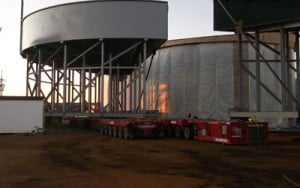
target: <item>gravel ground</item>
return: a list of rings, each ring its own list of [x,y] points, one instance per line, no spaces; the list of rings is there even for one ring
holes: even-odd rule
[[[33,135],[14,134],[10,135],[0,135],[0,188],[9,188],[14,187],[27,188],[56,187],[67,188],[71,187],[78,188],[102,187],[107,188],[111,187],[146,188],[157,188],[168,187],[177,188],[220,187],[295,187],[300,184],[300,133],[270,133],[270,145],[254,145],[234,146],[188,140],[166,139],[157,139],[125,140],[102,136],[97,132],[90,130],[61,127],[46,128],[45,134]]]

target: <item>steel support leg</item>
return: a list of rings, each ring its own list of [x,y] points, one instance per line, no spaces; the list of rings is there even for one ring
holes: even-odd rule
[[[37,85],[36,92],[36,96],[40,96],[41,92],[41,73],[42,57],[42,50],[40,49],[38,49],[38,60],[36,73],[37,75],[37,81],[36,79]]]
[[[82,113],[85,112],[85,79],[86,81],[85,74],[85,69],[83,69],[81,70],[80,81],[80,89],[81,95],[80,95],[81,111]],[[85,56],[83,56],[82,63],[82,67],[84,68],[86,63],[85,60]]]
[[[100,74],[101,78],[101,90],[100,97],[101,95],[100,104],[101,104],[100,107],[100,112],[103,112],[104,104],[104,62],[105,64],[104,59],[105,61],[104,56],[105,58],[104,49],[104,43],[105,42],[101,41],[101,76]]]
[[[143,45],[143,88],[144,92],[143,101],[143,109],[144,111],[148,109],[147,102],[147,88],[146,81],[147,73],[146,69],[147,53],[147,41],[145,38]]]
[[[108,82],[109,86],[108,95],[108,104],[109,104],[108,108],[108,112],[112,112],[112,108],[113,104],[112,100],[113,90],[113,84],[112,75],[113,77],[112,72],[112,63],[111,58],[112,60],[112,55],[110,52],[109,57],[109,77]]]
[[[297,96],[297,100],[300,101],[300,60],[299,43],[299,31],[298,29],[295,33],[295,47],[296,61],[297,73],[296,88]],[[300,108],[300,106],[297,106],[297,110],[299,110]]]
[[[63,66],[63,75],[64,73],[63,82],[63,113],[66,113],[66,102],[67,86],[67,51],[68,49],[66,44],[64,44],[64,51]]]
[[[92,76],[91,69],[89,69],[88,76],[89,83],[88,92],[88,112],[91,113],[91,109],[92,97],[92,81],[91,83]]]
[[[244,99],[243,84],[244,86],[243,79],[243,64],[242,60],[243,56],[242,50],[243,52],[242,41],[242,34],[239,34],[238,37],[239,44],[238,42],[239,48],[238,46],[239,50],[238,56],[239,64],[239,108],[242,109],[244,108],[243,103]]]
[[[256,31],[255,34],[255,44],[257,49],[256,52],[256,111],[259,112],[261,111],[261,92],[260,81],[261,83],[260,74],[260,53],[259,55],[260,49],[260,40],[259,31]]]
[[[55,87],[56,74],[55,67],[55,62],[56,61],[52,60],[52,72],[51,87],[51,91],[52,89],[51,96],[51,110],[54,111],[55,107],[55,90],[56,92]]]
[[[280,35],[281,55],[281,79],[283,83],[285,86],[289,86],[287,84],[287,60],[286,43],[286,37],[287,37],[285,29],[280,31]],[[282,87],[282,100],[283,106],[282,104],[282,109],[284,112],[287,108],[287,93],[286,88]]]

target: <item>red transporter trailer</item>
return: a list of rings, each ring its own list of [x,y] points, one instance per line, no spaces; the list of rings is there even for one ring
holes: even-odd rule
[[[184,137],[186,139],[192,139],[194,135],[196,125],[198,120],[192,119],[164,119],[160,122],[162,122],[165,133],[166,136],[171,137],[175,136],[176,138],[180,138]]]
[[[215,142],[227,144],[246,144],[247,142],[247,126],[245,126],[245,123],[241,122],[236,122],[216,121],[199,121],[197,124],[196,129],[197,129],[196,133],[194,137],[195,140],[199,140],[211,142]]]
[[[243,122],[225,121],[209,120],[187,119],[173,119],[171,120],[163,120],[162,123],[164,124],[166,135],[170,136],[174,135],[178,138],[184,137],[186,139],[191,139],[204,141],[211,142],[216,142],[226,144],[263,144],[268,143],[268,124],[260,122]]]
[[[161,124],[159,120],[158,119],[146,118],[130,118],[126,119],[96,119],[92,120],[93,127],[92,125],[91,127],[93,128],[100,131],[101,134],[115,137],[128,139],[139,138],[157,137],[161,137],[163,136],[163,132]]]

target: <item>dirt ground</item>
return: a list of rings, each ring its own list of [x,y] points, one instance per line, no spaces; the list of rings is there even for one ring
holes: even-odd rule
[[[46,133],[38,135],[0,135],[0,188],[12,188],[16,187],[27,188],[44,187],[79,188],[101,187],[156,188],[170,187],[174,188],[213,187],[293,187],[300,182],[300,133],[271,133],[270,138],[270,144],[264,145],[233,146],[189,140],[165,139],[124,140],[103,136],[92,130],[56,127],[46,129]]]

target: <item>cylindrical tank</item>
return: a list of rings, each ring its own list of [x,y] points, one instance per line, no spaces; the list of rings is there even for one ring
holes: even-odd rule
[[[88,1],[64,4],[45,8],[32,13],[27,16],[22,20],[21,45],[22,56],[27,58],[27,79],[26,96],[43,96],[47,103],[45,107],[48,115],[66,115],[75,116],[94,113],[102,116],[110,113],[131,111],[140,112],[147,108],[145,98],[141,94],[146,91],[145,82],[145,69],[146,59],[150,55],[166,41],[168,36],[168,3],[163,1],[145,0],[100,0],[96,1]],[[130,88],[131,94],[125,93]],[[134,78],[129,76],[135,72]]]
[[[240,86],[240,69],[238,44],[238,37],[234,35],[226,35],[224,36],[219,36],[185,39],[175,40],[166,42],[161,49],[157,50],[153,60],[151,69],[148,80],[149,95],[148,100],[149,105],[152,109],[156,109],[170,117],[183,118],[190,113],[198,118],[211,119],[229,119],[228,110],[237,108],[239,104],[239,98],[238,94]],[[281,85],[275,78],[268,68],[265,63],[261,62],[260,69],[261,82],[270,90],[266,91],[261,85],[261,111],[281,111],[281,105],[270,93],[281,98]],[[256,111],[256,80],[243,69],[243,91],[244,95],[243,102],[245,108],[250,111]],[[255,76],[255,49],[244,39],[242,40],[243,52],[243,59],[249,61],[242,64]],[[273,69],[280,72],[281,65],[275,60],[279,60],[280,56],[261,44],[260,51],[267,59],[272,61],[271,65]],[[275,49],[279,49],[278,37],[262,35],[260,39]]]
[[[119,1],[107,0],[102,0],[98,1],[92,1],[72,3],[55,6],[50,7],[36,11],[24,18],[23,23],[22,51],[35,46],[50,43],[81,40],[96,39],[145,39],[167,39],[168,24],[167,23],[168,6],[166,2],[145,0],[139,1],[127,1],[123,0]]]

